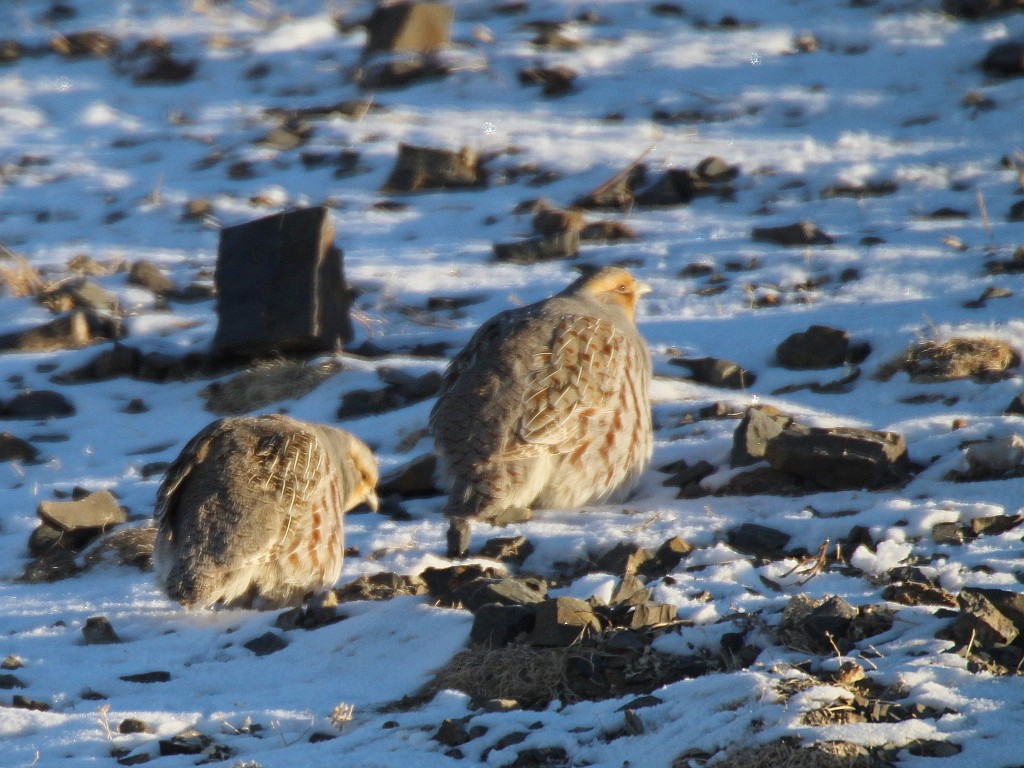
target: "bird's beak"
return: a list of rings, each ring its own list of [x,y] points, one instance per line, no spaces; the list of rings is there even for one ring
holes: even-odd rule
[[[638,297],[654,292],[652,288],[648,283],[638,280],[636,283],[636,287],[635,292]]]
[[[377,512],[379,509],[379,499],[375,490],[372,487],[367,493],[364,500],[373,512]]]

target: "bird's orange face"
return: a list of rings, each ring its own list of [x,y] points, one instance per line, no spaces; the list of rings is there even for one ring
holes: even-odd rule
[[[376,489],[378,478],[378,468],[377,463],[372,453],[365,444],[357,440],[353,440],[349,452],[349,457],[356,471],[357,480],[356,486],[351,493],[350,500],[354,505],[365,501],[372,510],[377,511],[379,504]]]
[[[606,267],[585,278],[580,286],[580,290],[593,296],[600,301],[620,306],[631,320],[635,320],[635,313],[639,299],[644,295],[651,292],[650,286],[643,282],[636,279],[626,270],[616,267]]]

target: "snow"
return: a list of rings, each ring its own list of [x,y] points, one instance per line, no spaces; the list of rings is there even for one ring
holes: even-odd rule
[[[187,611],[163,597],[148,574],[109,564],[53,585],[19,583],[38,502],[79,487],[113,490],[138,523],[150,516],[159,476],[143,476],[144,464],[172,460],[187,439],[212,419],[200,393],[209,380],[157,384],[124,378],[60,387],[76,403],[76,416],[39,423],[2,420],[0,428],[32,441],[44,454],[37,464],[0,463],[0,657],[18,656],[26,690],[0,690],[1,763],[14,766],[114,765],[111,747],[150,755],[159,766],[192,766],[196,756],[158,757],[156,742],[194,726],[236,752],[225,765],[505,766],[526,748],[564,747],[572,765],[668,767],[681,753],[717,753],[787,737],[907,746],[916,739],[950,740],[963,751],[943,759],[899,753],[900,767],[1019,765],[1019,736],[1011,725],[1024,709],[1020,681],[971,670],[936,633],[945,623],[932,607],[897,607],[893,628],[850,651],[874,678],[947,715],[898,723],[807,726],[802,715],[850,694],[821,684],[784,699],[779,688],[809,656],[772,642],[770,631],[790,597],[840,595],[854,606],[877,605],[887,572],[911,562],[949,591],[984,586],[1019,592],[1023,559],[1018,528],[956,546],[932,541],[934,525],[1024,512],[1021,478],[953,484],[946,474],[966,470],[964,444],[1019,434],[1018,418],[1002,412],[1024,386],[1020,371],[993,382],[914,383],[904,373],[882,382],[870,375],[917,339],[985,335],[1024,349],[1024,322],[1017,317],[1024,276],[986,274],[985,260],[1011,258],[1023,230],[1005,214],[1021,197],[1017,170],[1001,161],[1024,150],[1019,110],[1021,79],[990,80],[976,66],[991,44],[1024,36],[1024,13],[970,23],[941,14],[938,2],[790,0],[686,3],[682,18],[654,16],[645,2],[560,0],[508,17],[483,0],[455,1],[454,59],[466,64],[447,79],[364,95],[350,82],[366,35],[339,32],[336,16],[350,22],[368,15],[370,3],[125,0],[114,4],[70,0],[75,18],[47,22],[48,0],[17,0],[0,7],[1,36],[44,48],[55,33],[105,29],[129,49],[142,38],[166,37],[181,57],[199,59],[196,77],[179,85],[136,86],[107,60],[34,53],[0,67],[0,242],[55,280],[73,256],[158,263],[179,286],[212,278],[219,229],[286,208],[330,200],[348,281],[359,288],[357,336],[393,349],[445,340],[457,349],[489,315],[557,292],[574,277],[573,262],[517,266],[491,263],[491,245],[529,235],[529,217],[511,213],[518,203],[541,196],[566,205],[644,154],[652,175],[718,154],[741,169],[734,200],[701,198],[686,206],[587,215],[622,220],[640,235],[636,242],[583,246],[582,263],[627,261],[654,289],[638,316],[661,375],[681,374],[666,362],[677,355],[728,357],[759,375],[750,391],[719,390],[664,377],[652,382],[657,438],[653,464],[628,505],[542,512],[503,531],[474,526],[472,548],[493,536],[526,535],[535,547],[522,570],[554,577],[561,562],[594,556],[625,540],[651,548],[676,535],[696,548],[667,579],[653,583],[654,599],[675,604],[686,625],[655,642],[662,653],[712,652],[745,620],[764,651],[749,669],[677,681],[654,692],[662,703],[636,710],[643,732],[614,738],[630,698],[551,705],[543,711],[474,712],[467,695],[444,690],[412,710],[388,706],[419,691],[467,642],[472,616],[416,596],[343,605],[344,621],[312,631],[290,630],[286,649],[258,658],[243,644],[274,628],[275,611]],[[856,426],[902,433],[920,470],[905,489],[678,500],[656,469],[679,459],[718,466],[706,488],[725,485],[734,419],[686,422],[682,417],[720,399],[736,409],[768,402],[809,424]],[[346,559],[340,583],[384,570],[410,575],[448,564],[440,498],[408,502],[409,521],[365,514],[348,517],[345,542],[361,553]],[[405,211],[375,209],[400,142],[492,152],[491,175],[528,163],[557,172],[550,184],[531,186],[527,175],[477,191],[397,196]],[[92,278],[119,298],[131,344],[150,352],[205,350],[216,328],[214,301],[162,304],[115,272]],[[772,393],[790,385],[838,378],[847,371],[797,372],[774,366],[774,345],[814,323],[839,326],[873,347],[861,377],[846,394]],[[846,553],[850,566],[804,577],[795,557],[761,565],[727,545],[724,533],[745,521],[772,526],[809,553],[863,525],[877,546]],[[344,369],[311,394],[264,408],[334,425],[340,394],[376,385],[383,364],[419,375],[444,363],[396,354],[382,362],[343,357]],[[372,444],[385,471],[429,449],[429,439],[402,446],[426,424],[430,402],[339,423]],[[310,142],[297,151],[253,146],[272,125],[263,110],[330,104],[367,95],[385,110],[315,122]],[[0,401],[26,389],[54,389],[50,376],[82,366],[98,349],[0,355]],[[751,241],[750,229],[810,219],[837,239],[834,246],[788,249]],[[564,63],[580,72],[576,92],[547,99],[516,81],[520,68]],[[567,28],[583,45],[576,51],[540,51],[523,22],[574,18],[587,9],[600,19]],[[463,745],[461,762],[431,737],[443,719],[469,716],[488,733]],[[357,150],[367,171],[336,180],[329,168],[306,169],[299,152]],[[51,317],[30,299],[0,295],[2,332],[31,327]],[[421,323],[408,309],[434,296],[483,296],[483,301]],[[899,185],[891,196],[823,199],[826,186],[887,180]],[[614,575],[595,573],[576,578],[555,593],[608,600]],[[704,280],[677,277],[690,262],[709,262],[728,278],[723,293],[699,295]],[[94,615],[108,616],[123,644],[84,645],[80,628]],[[214,204],[205,221],[182,220],[182,205],[201,196]],[[655,122],[654,110],[706,112],[707,122]],[[129,716],[147,721],[154,734],[119,734],[116,725]],[[989,286],[1008,287],[1015,295],[964,308]],[[225,168],[241,159],[253,163],[255,179],[230,179]],[[50,705],[48,713],[11,707],[15,693]],[[168,683],[134,683],[122,676],[166,670]],[[821,50],[799,54],[793,40],[808,32]],[[970,91],[994,100],[993,110],[963,104]],[[765,292],[784,296],[777,309],[751,306]],[[943,205],[966,212],[964,219],[927,218]],[[823,275],[832,281],[801,294],[792,286]],[[519,744],[487,751],[500,737],[525,732]],[[338,705],[353,706],[349,722],[330,722]],[[256,63],[270,68],[264,78],[246,75]],[[150,410],[125,414],[134,398]],[[311,744],[313,731],[337,737]],[[822,670],[838,660],[812,657]],[[861,277],[840,284],[848,267]]]

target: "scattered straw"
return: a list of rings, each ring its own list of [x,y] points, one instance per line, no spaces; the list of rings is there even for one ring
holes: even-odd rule
[[[904,353],[881,367],[876,377],[886,381],[901,370],[907,372],[913,380],[924,382],[937,382],[968,378],[988,380],[998,377],[1008,369],[1018,366],[1021,360],[1014,348],[1004,341],[988,337],[956,337],[940,341],[929,339],[915,343]]]
[[[849,742],[835,741],[817,743],[804,746],[791,739],[783,739],[764,745],[740,749],[726,754],[722,759],[713,759],[707,763],[709,768],[870,768],[879,764],[866,748]],[[673,768],[689,768],[690,761],[680,758],[673,763]]]
[[[46,284],[36,269],[24,257],[15,255],[11,257],[9,263],[0,264],[0,283],[8,296],[15,297],[37,296],[44,291]]]

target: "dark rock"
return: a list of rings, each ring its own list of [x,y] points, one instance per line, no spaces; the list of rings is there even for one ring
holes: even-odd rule
[[[765,458],[774,469],[807,478],[827,489],[878,489],[904,483],[909,479],[910,464],[905,441],[901,435],[891,432],[882,432],[853,428],[797,428],[792,426],[766,442]]]
[[[522,70],[518,73],[519,82],[523,85],[541,85],[543,96],[559,96],[572,92],[574,88],[574,82],[577,76],[577,72],[571,68],[563,65],[557,65],[552,67],[529,67]]]
[[[505,578],[494,580],[485,580],[468,584],[455,592],[456,599],[468,610],[474,611],[487,604],[516,605],[533,605],[547,598],[547,584],[539,578]]]
[[[385,600],[400,596],[426,594],[427,590],[426,584],[417,576],[401,575],[389,572],[381,572],[375,574],[362,576],[338,588],[334,592],[339,602],[346,602],[356,600]]]
[[[471,523],[465,518],[452,516],[449,520],[449,525],[446,535],[446,556],[453,559],[466,557],[471,543]]]
[[[351,338],[352,332],[348,312],[350,298],[344,282],[341,251],[333,246],[334,228],[327,208],[321,206],[282,213],[221,230],[216,275],[218,325],[213,345],[218,353],[233,355],[251,355],[275,352],[329,351]]]
[[[534,550],[534,545],[524,536],[515,536],[511,537],[495,537],[487,540],[476,555],[509,562],[519,566],[525,561]]]
[[[390,471],[381,478],[377,486],[378,496],[383,499],[389,496],[397,496],[404,499],[436,496],[441,492],[435,481],[435,476],[437,461],[436,456],[432,453],[421,455]]]
[[[13,461],[28,463],[34,462],[40,453],[31,443],[8,432],[2,432],[0,435],[0,462]]]
[[[29,698],[19,694],[15,694],[12,698],[12,702],[11,706],[16,709],[22,709],[43,712],[48,712],[51,708],[50,704]]]
[[[363,90],[368,90],[402,88],[415,83],[439,79],[448,76],[453,71],[451,66],[431,55],[422,56],[416,55],[412,57],[371,63],[357,71],[356,82]]]
[[[466,743],[472,739],[465,727],[465,721],[461,719],[453,719],[449,718],[444,720],[432,737],[430,738],[445,746],[455,747]]]
[[[961,545],[967,540],[966,529],[958,523],[952,522],[941,522],[932,527],[932,538],[935,543],[940,544]]]
[[[822,325],[813,325],[806,331],[792,334],[777,346],[776,355],[779,365],[792,370],[806,370],[831,368],[843,365],[847,360],[850,345],[848,332]]]
[[[90,311],[74,310],[51,321],[29,329],[0,335],[0,350],[16,350],[26,352],[36,352],[83,347],[101,340],[118,338],[122,333],[120,321],[104,317]]]
[[[691,545],[679,536],[674,536],[663,542],[656,552],[654,558],[641,566],[641,573],[649,577],[658,577],[672,572],[678,565],[693,549]]]
[[[735,191],[730,183],[739,173],[737,166],[730,166],[721,158],[712,156],[705,158],[693,169],[668,169],[650,185],[636,194],[635,203],[639,206],[667,206],[687,204],[697,197],[713,195],[721,197],[730,197]]]
[[[75,409],[71,402],[59,392],[48,390],[35,390],[21,393],[0,407],[0,418],[13,419],[42,420],[65,417],[74,415]]]
[[[478,153],[470,147],[464,147],[458,152],[400,143],[398,155],[394,168],[381,189],[385,193],[407,193],[437,189],[481,188],[486,185],[486,173],[482,166]]]
[[[747,466],[764,459],[768,442],[793,424],[793,419],[779,411],[776,407],[768,405],[756,405],[748,408],[734,433],[733,444],[730,456],[731,467]]]
[[[154,733],[150,725],[146,722],[140,719],[134,718],[126,718],[118,725],[118,733],[123,734],[150,734]]]
[[[716,468],[705,460],[701,460],[692,466],[681,460],[664,467],[659,471],[670,473],[670,477],[663,481],[662,485],[668,487],[676,487],[680,489],[677,498],[692,498],[703,495],[704,491],[700,486],[701,481],[715,472]]]
[[[396,390],[410,403],[435,396],[441,388],[442,376],[438,371],[431,371],[419,376],[409,374],[397,368],[383,367],[377,370],[378,375],[383,382]]]
[[[55,52],[62,56],[72,58],[89,56],[103,58],[116,53],[118,49],[118,43],[116,39],[105,33],[94,29],[57,36],[51,39],[50,46]]]
[[[757,467],[757,468],[737,474],[715,491],[714,496],[747,496],[764,495],[797,496],[812,491],[821,490],[815,487],[809,489],[808,484],[805,480],[791,473],[778,471],[771,467]]]
[[[727,536],[727,541],[732,548],[741,552],[760,556],[773,557],[781,556],[791,539],[790,535],[769,527],[753,523],[744,523],[728,531]]]
[[[1024,221],[1024,201],[1017,201],[1010,206],[1007,215],[1007,221],[1012,222],[1020,222]]]
[[[401,2],[385,6],[378,6],[364,24],[368,33],[363,55],[370,55],[381,52],[402,53],[431,53],[446,47],[450,41],[450,29],[453,17],[453,8],[440,3]]]
[[[889,585],[880,593],[883,599],[909,606],[927,605],[932,606],[941,606],[949,608],[958,608],[957,598],[951,593],[936,586],[907,581]]]
[[[503,766],[503,768],[558,768],[572,764],[565,748],[560,746],[532,748],[524,750],[518,754],[515,760]]]
[[[535,625],[528,640],[532,646],[565,646],[573,644],[589,631],[600,631],[600,623],[591,606],[585,601],[569,597],[560,597],[544,600],[536,605]]]
[[[538,234],[547,237],[552,237],[569,232],[580,232],[584,224],[583,212],[577,209],[562,209],[552,205],[544,200],[540,200],[533,207],[532,228]]]
[[[1017,76],[1024,74],[1024,42],[1018,41],[1007,41],[993,45],[986,54],[980,65],[982,69],[991,74],[1004,77]]]
[[[788,225],[773,227],[755,227],[752,231],[752,238],[756,241],[766,242],[788,247],[801,247],[815,245],[828,245],[834,243],[834,239],[820,229],[813,222],[804,221]]]
[[[579,253],[580,232],[576,231],[571,231],[551,236],[539,236],[520,241],[505,243],[495,243],[493,247],[496,260],[500,262],[520,264],[531,264],[546,261],[575,258]]]
[[[1019,636],[1020,630],[1011,619],[1002,613],[988,596],[978,589],[964,589],[959,596],[960,614],[949,631],[951,638],[963,645],[976,643],[982,648],[988,649],[995,645],[1011,643]]]
[[[649,601],[651,596],[651,590],[647,589],[642,581],[635,575],[626,572],[615,587],[608,603],[613,606],[621,605],[630,606],[635,606]]]
[[[267,632],[249,641],[242,646],[251,651],[257,656],[266,656],[282,650],[288,646],[287,640],[277,633],[271,632]]]
[[[756,375],[732,361],[709,357],[703,358],[673,358],[669,360],[670,364],[689,368],[691,373],[690,379],[698,383],[716,387],[732,389],[745,389],[753,385],[756,380]]]
[[[337,418],[342,420],[383,413],[403,406],[406,402],[395,389],[388,387],[375,390],[361,389],[353,390],[344,394],[336,414]]]
[[[426,568],[420,575],[431,596],[440,603],[450,605],[454,604],[458,590],[473,581],[483,578],[496,578],[500,575],[495,569],[478,565],[458,565],[444,568]]]
[[[501,647],[533,631],[535,623],[535,608],[531,605],[504,605],[496,603],[481,606],[474,614],[474,620],[470,635],[471,642],[492,647]]]
[[[651,602],[646,602],[636,606],[631,614],[629,628],[638,629],[671,623],[678,618],[678,608],[670,604]]]
[[[65,312],[75,309],[82,309],[96,311],[112,310],[117,306],[118,300],[116,296],[96,283],[83,278],[78,278],[61,284],[42,293],[39,298],[39,302],[56,312]]]
[[[159,751],[161,756],[188,755],[195,755],[202,754],[214,743],[212,738],[194,729],[188,729],[169,739],[159,740]]]
[[[291,150],[306,144],[313,135],[314,131],[312,126],[300,120],[291,120],[278,127],[273,128],[257,141],[257,145],[266,148],[281,151]]]
[[[34,557],[41,557],[56,546],[77,551],[80,547],[76,541],[73,546],[69,546],[66,532],[47,524],[43,523],[35,527],[29,537],[28,544],[29,553]]]
[[[597,570],[618,575],[635,574],[642,566],[653,558],[653,554],[648,550],[632,542],[621,542],[595,559],[595,566]]]
[[[104,489],[87,495],[80,499],[72,501],[44,501],[39,504],[36,513],[39,518],[58,530],[73,533],[85,531],[94,531],[97,535],[108,528],[127,521],[127,514],[118,504],[116,499],[110,491]]]
[[[198,64],[197,60],[188,60],[175,57],[169,48],[152,48],[136,60],[136,64],[132,77],[133,83],[137,85],[152,85],[175,84],[187,81],[193,77],[197,69]]]
[[[127,278],[129,284],[144,288],[158,295],[165,295],[174,291],[175,287],[174,283],[158,266],[146,260],[140,260],[132,264]]]
[[[168,682],[171,680],[171,673],[161,670],[153,671],[119,676],[119,679],[128,682],[143,684],[152,684]]]
[[[636,161],[589,193],[576,200],[573,206],[589,209],[606,209],[627,210],[632,206],[637,189],[643,184],[646,176],[646,164]]]
[[[7,39],[2,39],[0,42],[0,64],[6,64],[14,62],[20,59],[24,53],[24,48],[21,43],[15,40]]]
[[[139,369],[142,356],[139,351],[131,347],[116,343],[109,349],[103,350],[91,360],[79,368],[53,377],[53,380],[59,383],[79,383],[85,381],[100,381],[118,377],[135,375]]]
[[[108,619],[104,616],[95,616],[87,619],[81,630],[86,645],[116,644],[123,642],[113,628]]]
[[[810,611],[803,621],[803,629],[811,637],[819,641],[819,647],[831,647],[828,640],[838,638],[846,638],[854,621],[859,615],[857,610],[840,596],[832,596]]]
[[[0,690],[24,689],[28,686],[15,675],[9,674],[0,674]]]
[[[639,239],[636,231],[626,224],[622,222],[611,220],[598,220],[585,224],[580,233],[580,241],[614,242]]]
[[[1021,10],[1020,0],[942,0],[942,10],[950,15],[971,20],[977,20]]]
[[[821,197],[825,199],[845,197],[860,199],[871,197],[885,196],[895,194],[899,188],[897,183],[889,180],[883,180],[852,184],[836,184],[828,186],[822,190]]]
[[[1017,527],[1024,521],[1024,515],[1017,513],[1008,515],[998,515],[974,518],[970,521],[969,528],[975,536],[986,535],[998,535]]]

